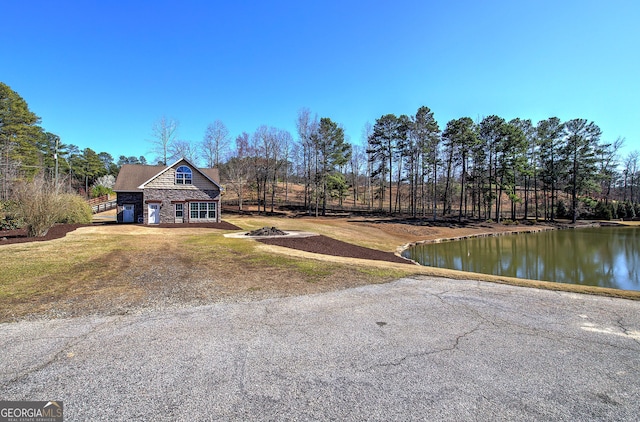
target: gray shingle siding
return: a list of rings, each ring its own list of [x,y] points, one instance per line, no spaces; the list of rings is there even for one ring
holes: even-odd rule
[[[182,159],[170,166],[123,165],[118,176],[114,189],[117,193],[118,215],[118,222],[123,222],[123,208],[125,204],[134,204],[134,222],[141,221],[148,225],[148,211],[150,203],[160,204],[159,211],[160,223],[176,223],[175,202],[184,203],[184,219],[177,222],[186,222],[190,221],[189,202],[216,202],[216,219],[198,219],[198,221],[220,222],[220,189],[217,169],[199,169],[192,165],[186,160]],[[192,171],[192,184],[177,184],[175,180],[176,176],[176,169],[182,165],[187,165]]]

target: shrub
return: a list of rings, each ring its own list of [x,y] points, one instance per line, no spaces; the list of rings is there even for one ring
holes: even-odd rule
[[[91,208],[82,197],[72,194],[60,194],[52,182],[48,181],[41,177],[37,177],[31,182],[22,182],[17,184],[13,191],[15,202],[15,212],[14,216],[18,221],[22,220],[27,230],[27,237],[40,237],[45,236],[50,228],[56,223],[90,223],[92,219]]]
[[[637,214],[632,203],[627,201],[627,202],[624,203],[624,206],[626,214],[625,218],[631,219],[635,218]]]
[[[611,217],[614,219],[622,218],[625,216],[624,215],[620,215],[621,211],[624,214],[624,206],[616,201],[612,201],[608,203],[608,206],[611,212]]]
[[[91,223],[93,217],[91,208],[85,200],[78,195],[72,194],[60,194],[60,204],[61,206],[59,218],[56,222],[72,224],[72,223],[87,224]]]
[[[21,220],[10,215],[6,215],[0,219],[0,230],[13,230],[22,228],[24,225],[24,221]]]
[[[611,220],[612,218],[612,207],[610,203],[609,206],[602,201],[601,201],[596,204],[595,208],[594,213],[595,218],[603,220]]]
[[[103,186],[104,185],[94,185],[91,189],[91,198],[95,198],[106,195],[114,194],[114,192],[111,188]]]
[[[557,204],[556,217],[559,218],[566,218],[570,215],[568,215],[568,211],[564,202],[565,201],[560,200]]]
[[[114,194],[113,188],[115,184],[115,177],[112,175],[106,175],[98,178],[93,185],[90,192],[92,198],[96,198],[102,196],[110,194]]]
[[[617,219],[618,218],[623,218],[621,219],[627,218],[627,210],[624,203],[613,202],[616,205],[615,210],[616,212],[614,213],[613,218]]]
[[[24,226],[24,222],[20,219],[16,217],[15,207],[15,203],[8,201],[2,201],[0,204],[0,230],[13,230],[18,229]]]
[[[13,192],[16,206],[15,211],[16,218],[23,220],[29,237],[38,237],[45,236],[49,230],[59,218],[60,214],[60,196],[57,192],[55,186],[50,182],[41,177],[37,177],[31,182],[22,182],[15,185]]]

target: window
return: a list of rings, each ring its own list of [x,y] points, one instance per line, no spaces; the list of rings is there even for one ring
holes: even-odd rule
[[[181,166],[177,168],[176,173],[176,184],[192,184],[192,172],[190,168],[186,166]]]
[[[183,218],[183,204],[181,203],[176,203],[175,206],[175,217],[178,218]]]
[[[216,202],[191,202],[190,205],[190,220],[214,220],[217,218],[216,207]]]

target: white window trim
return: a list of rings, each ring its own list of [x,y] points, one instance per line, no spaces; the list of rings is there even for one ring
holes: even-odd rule
[[[203,201],[201,202],[189,202],[189,221],[217,221],[218,215],[218,207],[216,201]],[[205,212],[205,217],[201,217],[201,212]],[[194,213],[198,213],[196,217],[193,217]],[[210,215],[213,213],[213,216]],[[203,209],[203,205],[205,206]]]
[[[187,166],[181,165],[176,169],[175,178],[175,184],[180,185],[193,185],[193,170]],[[180,169],[186,169],[189,171],[180,171]]]

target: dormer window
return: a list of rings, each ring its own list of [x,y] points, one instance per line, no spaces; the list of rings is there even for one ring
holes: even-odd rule
[[[189,167],[185,166],[181,166],[177,168],[176,173],[176,184],[179,184],[188,185],[192,184],[192,171]]]

